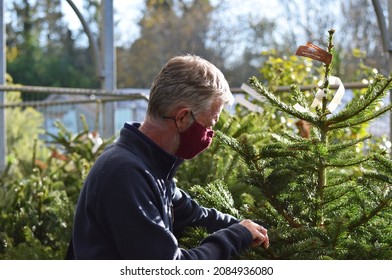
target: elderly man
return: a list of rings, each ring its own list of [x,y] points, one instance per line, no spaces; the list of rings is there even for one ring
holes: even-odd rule
[[[121,131],[120,136],[116,143],[106,149],[93,166],[85,182],[78,201],[69,256],[77,259],[227,259],[239,254],[244,249],[261,245],[268,247],[269,241],[266,229],[250,220],[240,221],[229,215],[199,205],[188,195],[176,186],[173,177],[181,163],[194,157],[210,145],[214,133],[212,128],[216,123],[225,104],[230,104],[233,100],[228,84],[220,70],[207,61],[197,56],[187,55],[172,58],[162,69],[152,84],[146,117],[143,123],[126,123]],[[210,234],[196,248],[184,249],[179,247],[177,238],[187,226],[201,226],[206,228]]]

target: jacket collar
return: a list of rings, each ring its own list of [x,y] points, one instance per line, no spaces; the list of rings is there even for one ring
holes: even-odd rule
[[[163,179],[168,180],[172,180],[177,170],[183,161],[183,160],[167,152],[145,135],[139,131],[140,123],[134,122],[132,123],[126,122],[120,132],[120,137],[116,142],[129,147],[132,148],[132,152],[134,153],[143,160],[144,160],[147,165],[158,173]]]

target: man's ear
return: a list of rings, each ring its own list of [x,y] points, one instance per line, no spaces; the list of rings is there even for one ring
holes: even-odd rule
[[[189,108],[183,108],[179,110],[175,116],[176,123],[179,130],[181,132],[187,129],[190,125],[190,121],[191,113]]]

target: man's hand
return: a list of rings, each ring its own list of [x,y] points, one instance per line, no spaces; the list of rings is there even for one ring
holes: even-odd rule
[[[244,226],[251,232],[253,239],[252,247],[258,247],[262,245],[266,250],[269,246],[269,238],[267,233],[267,229],[266,229],[260,225],[253,222],[253,221],[247,219],[240,222],[240,224]]]

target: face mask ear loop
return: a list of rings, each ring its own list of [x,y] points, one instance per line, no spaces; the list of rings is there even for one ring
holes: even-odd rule
[[[190,111],[191,115],[192,116],[194,121],[196,122],[196,120],[192,111]]]
[[[179,134],[181,134],[178,127],[177,123],[174,117],[163,116],[164,119],[169,119],[173,121],[174,121],[176,127]],[[195,123],[196,122],[197,122],[192,111],[190,111],[192,117]]]
[[[180,132],[178,126],[174,117],[171,117],[163,116],[164,119],[168,119],[174,121],[176,127],[179,134],[180,134]]]

